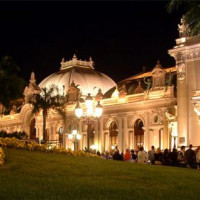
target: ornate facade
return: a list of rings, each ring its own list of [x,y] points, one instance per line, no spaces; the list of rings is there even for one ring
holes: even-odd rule
[[[8,132],[17,131],[24,131],[28,134],[30,139],[39,138],[39,141],[43,139],[42,129],[43,125],[41,114],[33,117],[31,113],[32,108],[27,99],[32,97],[31,95],[39,92],[39,88],[47,87],[54,83],[59,87],[61,92],[67,94],[70,100],[65,108],[67,117],[65,124],[59,114],[52,110],[49,111],[47,121],[47,133],[49,141],[60,141],[65,148],[75,149],[74,142],[68,139],[67,134],[75,127],[81,135],[81,139],[76,148],[83,149],[87,146],[88,139],[92,147],[101,152],[109,151],[116,145],[120,151],[125,151],[125,149],[136,149],[141,145],[148,151],[153,144],[157,148],[171,148],[192,143],[195,146],[200,145],[200,125],[198,121],[200,118],[200,83],[198,79],[200,76],[200,39],[198,36],[194,37],[189,37],[183,30],[184,27],[179,27],[181,30],[180,38],[176,40],[176,46],[169,50],[169,54],[175,58],[177,67],[163,68],[159,61],[151,72],[147,72],[127,78],[117,84],[111,79],[105,75],[94,70],[92,59],[85,61],[78,60],[75,54],[71,61],[62,60],[60,71],[49,76],[40,83],[38,88],[36,84],[34,74],[31,75],[30,84],[24,91],[25,99],[24,104],[19,113],[13,112],[8,115],[1,116],[0,122],[1,124],[0,129]],[[94,98],[94,102],[100,101],[103,108],[103,113],[100,119],[92,118],[90,125],[87,118],[77,119],[74,111],[77,100],[82,99],[81,103],[84,107],[84,99],[89,92]]]

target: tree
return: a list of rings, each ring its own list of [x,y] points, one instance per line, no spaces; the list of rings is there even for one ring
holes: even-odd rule
[[[45,143],[46,141],[46,121],[48,113],[49,110],[51,109],[56,110],[65,120],[66,115],[64,109],[65,104],[67,101],[67,99],[65,95],[60,95],[59,93],[59,89],[55,86],[53,85],[49,88],[41,88],[41,92],[40,94],[36,94],[33,99],[28,103],[32,104],[33,107],[32,114],[36,114],[40,112],[42,109],[43,123],[43,139]]]
[[[168,11],[171,12],[177,9],[183,8],[185,12],[184,17],[185,15],[185,20],[186,24],[188,24],[190,31],[190,36],[200,34],[200,1],[182,0],[170,0],[167,7]]]
[[[20,69],[18,65],[13,61],[12,57],[8,56],[4,56],[0,61],[0,104],[1,104],[7,108],[9,107],[10,101],[15,100],[22,97],[23,96],[23,92],[25,85],[25,81],[17,75],[19,73]]]

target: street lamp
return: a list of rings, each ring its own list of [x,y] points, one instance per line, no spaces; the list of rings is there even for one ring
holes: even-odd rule
[[[99,100],[95,106],[94,103],[92,96],[91,96],[89,92],[88,95],[85,99],[85,105],[86,109],[84,114],[83,110],[82,107],[81,107],[79,102],[77,102],[77,104],[75,108],[75,115],[80,119],[82,117],[84,117],[86,121],[88,127],[87,130],[87,149],[89,152],[90,146],[90,132],[93,120],[96,118],[100,118],[102,114],[102,107]]]
[[[72,129],[72,132],[68,134],[68,135],[69,140],[72,140],[74,144],[74,150],[76,150],[76,145],[81,138],[81,136],[75,128],[73,131]]]

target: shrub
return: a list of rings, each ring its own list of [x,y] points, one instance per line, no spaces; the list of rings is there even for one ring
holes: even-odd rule
[[[17,131],[10,133],[5,132],[7,131],[0,131],[0,137],[5,138],[13,138],[14,137],[18,139],[23,139],[27,138],[27,134],[24,132],[17,132]]]
[[[75,156],[88,157],[92,157],[96,156],[96,154],[92,154],[84,151],[78,150],[80,151],[73,151],[70,149],[66,149],[62,147],[50,146],[46,144],[38,144],[37,142],[33,141],[27,141],[19,140],[15,138],[0,138],[0,146],[2,147],[11,148],[22,149],[32,151],[36,151],[52,153],[57,153],[69,155]]]

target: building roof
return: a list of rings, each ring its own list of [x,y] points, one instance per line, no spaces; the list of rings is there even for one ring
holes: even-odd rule
[[[39,84],[40,88],[47,87],[51,86],[53,84],[57,86],[63,92],[64,89],[66,92],[73,81],[77,86],[78,84],[83,96],[87,96],[89,92],[92,96],[96,96],[96,93],[97,95],[99,89],[101,89],[103,94],[104,94],[110,89],[116,86],[116,84],[111,78],[106,75],[95,70],[94,69],[93,62],[91,58],[87,61],[82,61],[77,59],[75,54],[72,59],[72,60],[66,62],[62,59],[60,71],[57,72],[52,74],[46,78]]]
[[[139,79],[146,77],[148,77],[152,75],[152,71],[149,72],[141,73],[130,77],[125,79],[121,81],[120,82],[120,83]],[[171,72],[169,71],[173,72],[176,72],[177,71],[176,67],[171,67],[169,68],[162,68],[167,72]]]

